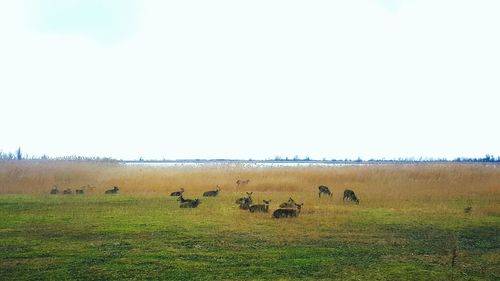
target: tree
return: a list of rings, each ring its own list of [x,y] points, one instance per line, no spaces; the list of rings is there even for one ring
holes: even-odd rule
[[[17,160],[22,160],[22,154],[20,146],[16,151],[16,156]]]

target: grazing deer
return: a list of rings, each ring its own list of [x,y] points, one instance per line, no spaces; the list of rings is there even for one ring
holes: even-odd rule
[[[57,185],[53,185],[55,186],[51,189],[50,194],[59,194],[58,186]]]
[[[194,199],[196,200],[185,202],[181,202],[180,204],[180,208],[197,208],[198,205],[202,203],[201,202],[199,199]]]
[[[253,205],[249,207],[249,211],[253,213],[256,212],[261,212],[268,213],[269,211],[269,205],[271,201],[272,200],[265,201],[267,200],[263,200],[264,204],[261,204]]]
[[[236,182],[238,186],[239,188],[239,186],[243,186],[247,185],[250,181],[249,179],[245,180],[238,179]]]
[[[82,189],[76,189],[75,192],[77,194],[84,194],[84,190]]]
[[[181,202],[179,203],[192,202],[195,200],[191,199],[186,199],[182,196],[184,195],[180,195],[178,199],[176,200],[179,201]]]
[[[332,193],[327,186],[324,186],[322,185],[318,187],[319,189],[319,198],[321,198],[321,195],[327,195],[331,197],[334,195]]]
[[[105,194],[117,194],[119,190],[120,189],[116,186],[114,186],[113,189],[107,190],[106,189]]]
[[[184,188],[180,188],[180,191],[176,191],[171,193],[170,196],[182,196],[182,195],[184,192]]]
[[[248,197],[243,197],[236,200],[235,202],[236,204],[240,204],[246,202],[248,202],[250,205],[252,202],[251,194],[252,196],[253,192],[246,192],[247,196]]]
[[[206,197],[214,197],[218,195],[219,191],[221,191],[220,187],[217,184],[216,190],[212,191],[208,191],[203,193],[203,196]]]
[[[294,200],[290,197],[288,201],[283,203],[278,206],[281,208],[295,208],[296,206],[296,204]]]
[[[296,204],[296,208],[282,208],[278,209],[273,212],[273,218],[283,218],[298,217],[298,215],[299,215],[303,205],[303,203],[301,204]]]
[[[343,198],[343,202],[345,202],[345,200],[351,201],[357,203],[355,204],[359,204],[359,200],[356,196],[354,192],[355,191],[349,190],[351,189],[346,189],[344,192]]]
[[[63,192],[63,194],[72,194],[73,193],[71,189],[69,187],[67,190],[66,188]]]

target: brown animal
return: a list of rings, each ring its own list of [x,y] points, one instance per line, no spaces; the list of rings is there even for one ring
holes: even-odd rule
[[[250,204],[252,203],[252,199],[251,197],[253,193],[254,192],[246,192],[247,196],[247,197],[238,198],[235,202],[236,204],[240,204],[246,202],[248,202]]]
[[[119,190],[120,189],[116,186],[114,186],[113,189],[107,190],[106,189],[105,194],[117,194]]]
[[[202,203],[201,202],[199,199],[194,199],[196,200],[185,202],[181,202],[180,204],[180,208],[197,208],[198,205]]]
[[[50,194],[59,194],[58,186],[57,185],[53,185],[55,186],[51,189]]]
[[[216,189],[217,190],[212,191],[208,191],[203,193],[203,196],[206,197],[214,197],[218,195],[218,194],[221,190],[221,189],[217,184]]]
[[[242,186],[247,185],[250,181],[249,179],[245,180],[238,179],[236,182],[239,188],[239,186]]]
[[[271,201],[272,200],[265,201],[267,200],[263,200],[264,204],[261,204],[253,205],[249,207],[249,211],[253,213],[256,212],[261,212],[268,213],[269,211],[269,205]]]
[[[181,204],[183,203],[196,201],[192,199],[185,199],[182,194],[177,200],[178,202],[179,200]]]
[[[82,189],[76,189],[75,192],[77,194],[84,194],[84,190]]]
[[[356,202],[354,203],[359,204],[359,200],[356,196],[354,192],[355,191],[349,190],[351,189],[347,189],[344,191],[343,202],[345,202],[345,200],[351,201],[352,202]]]
[[[182,188],[180,188],[180,191],[173,192],[169,195],[172,196],[180,196],[184,193],[184,189]]]
[[[298,215],[299,215],[303,205],[303,203],[301,204],[296,204],[296,208],[282,208],[278,209],[273,212],[273,218],[285,218],[298,217]]]
[[[249,210],[250,206],[251,206],[248,200],[244,200],[246,201],[241,202],[239,206],[240,209],[243,210]]]
[[[464,209],[464,213],[469,214],[467,213],[471,213],[472,209],[472,207],[470,206],[465,208]]]
[[[295,208],[296,204],[294,200],[290,197],[288,201],[283,203],[278,206],[281,208]]]
[[[332,193],[327,186],[322,185],[318,187],[319,189],[319,196],[321,199],[321,195],[327,195],[331,197],[334,195]]]
[[[67,190],[66,188],[63,192],[63,194],[72,194],[73,193],[71,189],[69,187]]]

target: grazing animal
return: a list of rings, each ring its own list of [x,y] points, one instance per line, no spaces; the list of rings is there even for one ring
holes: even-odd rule
[[[250,181],[249,179],[245,180],[238,179],[236,182],[239,188],[239,186],[242,186],[247,185]]]
[[[76,189],[75,192],[77,194],[84,194],[84,190],[82,189]]]
[[[195,200],[185,202],[181,202],[180,204],[180,208],[197,208],[198,205],[202,203],[201,202],[199,199],[195,199]]]
[[[296,208],[281,208],[274,211],[272,216],[274,217],[272,218],[285,218],[298,217],[298,215],[299,215],[303,205],[303,203],[301,204],[296,204]]]
[[[238,198],[235,202],[236,204],[240,204],[246,202],[248,202],[250,205],[252,202],[251,194],[252,196],[253,192],[252,192],[246,192],[247,196],[247,197]]]
[[[120,189],[116,186],[114,186],[113,189],[107,190],[106,189],[105,194],[117,194],[119,190]]]
[[[295,208],[296,206],[296,204],[294,200],[290,197],[288,201],[283,203],[278,206],[281,208]]]
[[[192,202],[195,200],[191,199],[186,199],[182,196],[184,195],[182,195],[176,200],[179,201],[182,203],[188,202]]]
[[[71,189],[69,187],[67,190],[66,188],[63,192],[63,194],[72,194],[73,193]]]
[[[467,213],[471,213],[472,209],[472,207],[470,206],[465,208],[464,209],[464,213],[469,214]]]
[[[57,185],[53,185],[55,186],[51,189],[50,194],[59,194],[58,186]]]
[[[220,190],[221,190],[219,186],[217,184],[216,190],[212,191],[208,191],[203,193],[203,196],[206,197],[213,197],[217,196]]]
[[[269,211],[269,205],[271,201],[272,200],[265,201],[267,200],[263,200],[264,204],[261,204],[253,205],[249,207],[249,211],[253,213],[256,212],[261,212],[268,213]]]
[[[184,194],[184,189],[182,188],[180,188],[180,191],[173,192],[169,195],[172,196],[182,196],[183,192]]]
[[[351,189],[347,189],[344,191],[343,200],[345,203],[345,200],[351,201],[357,203],[355,204],[359,204],[359,200],[355,194],[354,191],[350,190]]]
[[[327,195],[331,197],[334,195],[332,193],[327,186],[324,186],[322,185],[318,187],[319,189],[319,196],[321,199],[321,195]]]

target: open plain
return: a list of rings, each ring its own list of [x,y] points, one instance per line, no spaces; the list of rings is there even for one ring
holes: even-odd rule
[[[163,167],[127,165],[112,163],[58,161],[1,161],[0,169],[0,280],[415,280],[500,280],[500,167],[493,165],[465,164],[432,164],[323,167],[244,167],[237,165],[210,165],[195,167]],[[304,206],[297,218],[273,219],[271,213],[290,197]],[[250,191],[255,204],[270,199],[269,213],[252,213],[238,208],[235,199],[245,196]],[[184,197],[202,200],[198,208],[180,209],[177,198],[168,195],[184,187]],[[359,205],[342,201],[342,192],[348,188],[354,190],[360,201]],[[67,188],[84,190],[84,194],[48,194],[55,184],[61,191]],[[319,185],[328,185],[334,196],[317,197]],[[222,189],[216,197],[202,197],[203,192],[214,190],[217,185]],[[120,187],[118,194],[104,194],[114,186]]]

